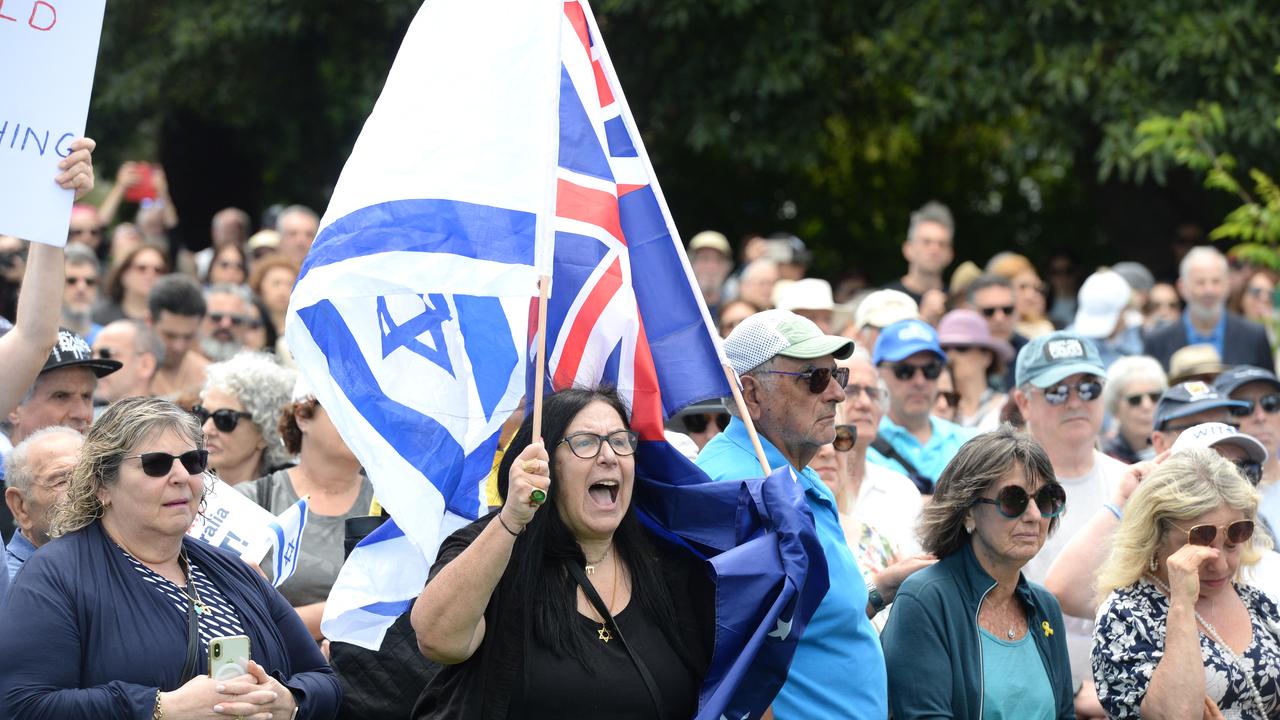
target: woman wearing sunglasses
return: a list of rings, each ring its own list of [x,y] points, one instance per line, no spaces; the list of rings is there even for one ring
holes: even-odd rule
[[[637,437],[629,428],[627,410],[613,391],[568,389],[545,398],[542,430],[545,443],[533,441],[531,416],[516,433],[498,468],[503,507],[445,539],[428,582],[411,611],[419,647],[429,659],[446,665],[424,690],[412,716],[417,719],[509,717],[508,710],[525,718],[690,718],[696,714],[699,689],[711,650],[712,604],[705,573],[691,556],[661,547],[641,523],[632,505]]]
[[[1098,614],[1091,660],[1099,699],[1112,718],[1271,718],[1280,713],[1280,612],[1273,601],[1257,589],[1240,583],[1240,569],[1255,564],[1271,545],[1264,533],[1255,531],[1258,495],[1233,464],[1211,449],[1193,449],[1175,453],[1141,482],[1125,506],[1122,521],[1112,540],[1112,551],[1098,574],[1098,593],[1106,598]]]
[[[1008,342],[993,337],[985,320],[976,311],[961,309],[951,311],[941,319],[938,330],[939,341],[946,353],[953,377],[953,389],[958,397],[958,403],[954,404],[952,421],[964,427],[974,428],[981,432],[992,430],[999,426],[1000,414],[1008,400],[1008,395],[990,387],[990,377],[1003,377],[1005,367],[1014,357],[1013,349]]]
[[[1127,464],[1153,459],[1156,454],[1152,444],[1156,408],[1162,395],[1168,387],[1167,376],[1157,360],[1148,356],[1129,356],[1120,358],[1108,366],[1106,382],[1103,387],[1103,398],[1107,413],[1115,422],[1114,433],[1103,441],[1102,450],[1108,455]]]
[[[282,413],[278,428],[288,454],[298,456],[298,464],[236,486],[237,490],[277,516],[304,497],[310,497],[296,571],[278,590],[295,608],[314,637],[321,639],[320,623],[327,597],[345,560],[346,519],[368,515],[374,495],[372,484],[361,472],[361,466],[333,424],[328,414],[311,395],[305,395],[301,399],[288,403]]]
[[[1006,426],[966,441],[941,475],[931,502],[924,510],[920,531],[923,547],[940,561],[906,579],[898,592],[882,638],[888,673],[891,713],[896,718],[1075,718],[1073,692],[1063,619],[1058,603],[1047,590],[1026,580],[1021,571],[1056,528],[1067,498],[1055,477],[1048,456],[1035,440]]]
[[[282,410],[289,401],[296,375],[293,371],[282,367],[269,356],[262,353],[242,352],[225,361],[208,365],[200,403],[191,410],[200,421],[206,435],[211,467],[222,482],[235,485],[261,477],[288,464],[290,456],[283,444],[278,428]]]
[[[8,659],[0,678],[0,718],[204,718],[220,717],[335,718],[341,694],[338,682],[295,612],[265,580],[236,556],[185,535],[200,509],[206,486],[207,455],[196,419],[173,403],[155,398],[130,398],[111,405],[91,428],[69,482],[66,499],[54,512],[51,534],[55,537],[24,565],[0,613],[0,656]],[[214,637],[248,635],[251,659],[248,673],[229,681],[209,677],[208,647]]]

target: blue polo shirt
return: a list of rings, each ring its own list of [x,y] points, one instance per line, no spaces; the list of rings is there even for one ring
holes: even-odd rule
[[[885,414],[880,422],[878,435],[889,443],[896,451],[913,464],[918,472],[936,483],[942,472],[961,446],[975,435],[976,431],[937,417],[929,416],[932,432],[928,442],[922,445],[910,431],[892,421]],[[887,458],[873,448],[869,448],[866,456],[868,461],[904,474],[909,473],[898,461]]]
[[[1224,357],[1225,330],[1227,318],[1227,314],[1225,310],[1221,313],[1219,321],[1212,332],[1208,335],[1201,335],[1195,328],[1190,319],[1188,311],[1184,310],[1182,314],[1182,321],[1187,338],[1187,345],[1200,344],[1210,344],[1214,346],[1220,357]]]
[[[830,587],[799,641],[786,681],[771,706],[778,720],[814,718],[887,718],[887,679],[884,658],[878,636],[866,615],[867,598],[866,585],[842,531],[834,496],[811,468],[791,469],[804,489],[806,500],[815,520],[816,533],[827,559]],[[743,423],[734,417],[725,431],[714,437],[701,451],[696,462],[713,480],[736,480],[760,477],[762,472]],[[780,451],[761,434],[760,439],[770,466],[776,468],[788,465]]]

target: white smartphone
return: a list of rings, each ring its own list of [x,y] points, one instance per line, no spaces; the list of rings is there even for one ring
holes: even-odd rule
[[[244,635],[214,638],[209,642],[209,674],[211,678],[219,680],[229,680],[247,674],[250,655],[250,638]]]

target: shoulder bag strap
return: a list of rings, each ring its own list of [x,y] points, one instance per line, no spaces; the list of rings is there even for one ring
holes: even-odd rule
[[[637,668],[648,691],[655,708],[656,716],[660,718],[662,714],[662,705],[658,687],[647,667],[630,643],[626,641],[615,620],[587,577],[582,569],[571,558],[564,562],[570,574],[581,588],[589,601],[602,618],[608,627],[627,651],[631,659]]]
[[[179,686],[183,685],[194,677],[198,653],[198,622],[195,609],[195,600],[188,597],[188,610],[187,614],[188,630],[188,638],[186,652],[186,656]]]
[[[877,436],[869,446],[889,459],[898,462],[904,469],[909,477],[922,493],[932,493],[933,481],[922,475],[917,468],[900,453],[883,437]]]

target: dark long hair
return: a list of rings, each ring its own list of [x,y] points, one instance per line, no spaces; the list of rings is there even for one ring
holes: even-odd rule
[[[535,640],[559,656],[574,657],[592,675],[596,669],[588,664],[589,637],[581,630],[576,598],[576,585],[565,568],[565,562],[586,563],[586,559],[572,533],[559,516],[558,505],[563,502],[554,459],[557,448],[574,418],[591,403],[602,402],[614,409],[629,429],[629,413],[613,388],[586,389],[572,388],[548,396],[544,399],[542,432],[551,461],[550,490],[546,501],[517,540],[502,582],[505,607],[522,607],[523,625]],[[639,602],[689,668],[697,666],[679,633],[675,609],[655,546],[637,518],[634,503],[628,507],[613,537],[615,552],[628,569],[632,583],[631,603]],[[499,466],[498,487],[505,502],[509,473],[518,455],[532,442],[532,415],[528,416],[515,434]]]

